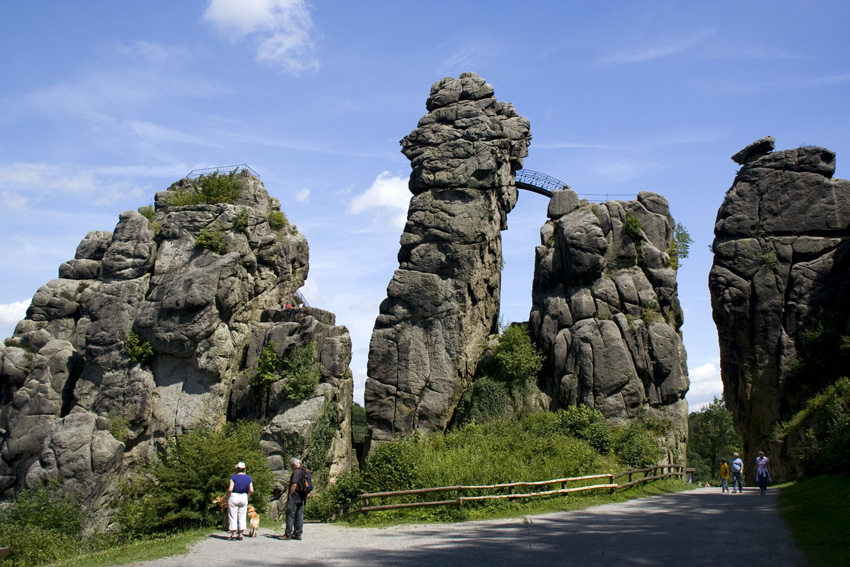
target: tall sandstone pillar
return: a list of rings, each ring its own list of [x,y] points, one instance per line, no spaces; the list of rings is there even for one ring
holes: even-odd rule
[[[492,87],[474,73],[464,73],[458,78],[444,78],[433,85],[426,106],[428,113],[420,119],[418,127],[401,141],[403,154],[411,160],[412,172],[409,183],[411,199],[398,257],[400,264],[389,284],[371,339],[364,401],[374,441],[382,441],[415,431],[428,432],[444,430],[466,386],[470,383],[488,336],[497,331],[502,257],[500,231],[506,229],[506,216],[516,204],[515,171],[521,168],[531,137],[528,119],[519,116],[511,104],[496,101]]]
[[[805,400],[823,386],[794,370],[806,345],[808,330],[823,325],[825,316],[835,320],[842,332],[846,332],[850,311],[850,190],[850,181],[833,178],[836,154],[822,147],[806,147],[774,152],[774,138],[766,137],[748,146],[731,158],[742,165],[718,212],[715,226],[714,261],[709,277],[713,314],[718,329],[725,402],[735,416],[735,426],[743,438],[747,477],[752,480],[757,451],[766,450],[780,478],[788,478],[792,462],[783,458],[787,450],[793,452],[796,447],[777,445],[769,436],[775,422],[786,419],[802,408]]]

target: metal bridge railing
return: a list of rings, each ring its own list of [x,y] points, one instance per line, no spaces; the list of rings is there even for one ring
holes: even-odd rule
[[[551,198],[553,191],[558,191],[569,187],[567,184],[551,176],[536,171],[525,169],[521,169],[515,173],[515,181],[517,188],[529,190]],[[612,197],[622,197],[635,198],[635,193],[623,194],[599,193],[578,193],[580,197],[596,202],[608,201]]]
[[[216,172],[223,172],[228,174],[234,170],[240,171],[244,169],[248,170],[253,175],[259,179],[260,178],[260,174],[246,164],[239,164],[235,165],[226,165],[208,168],[199,169],[195,169],[189,172],[184,178],[195,178],[201,175],[207,175]]]
[[[515,173],[515,182],[519,185],[528,185],[546,191],[554,191],[561,190],[567,185],[563,182],[546,174],[526,169],[521,169]]]

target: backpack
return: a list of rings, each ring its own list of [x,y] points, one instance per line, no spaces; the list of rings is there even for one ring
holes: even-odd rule
[[[305,496],[312,492],[313,488],[312,478],[311,471],[305,467],[301,467],[303,468],[303,473],[300,480],[297,489]]]

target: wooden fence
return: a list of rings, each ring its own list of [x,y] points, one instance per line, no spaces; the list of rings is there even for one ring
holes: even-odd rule
[[[436,506],[456,506],[460,511],[464,503],[484,500],[528,498],[541,496],[566,495],[575,492],[598,490],[608,490],[611,494],[618,489],[630,487],[644,482],[673,477],[685,478],[685,465],[668,464],[630,470],[615,474],[601,474],[528,482],[514,482],[490,485],[468,486],[464,485],[362,494],[339,508],[328,520],[332,522],[359,513],[367,513],[373,511]],[[405,502],[392,504],[371,504],[370,500],[429,494],[452,493],[452,497],[439,500]],[[506,490],[507,493],[465,495],[463,494]],[[617,485],[616,480],[628,476],[628,482]],[[540,490],[533,489],[559,484],[559,487]],[[576,486],[567,486],[578,482],[589,483]],[[517,493],[518,488],[526,491]],[[592,482],[604,479],[606,482]]]

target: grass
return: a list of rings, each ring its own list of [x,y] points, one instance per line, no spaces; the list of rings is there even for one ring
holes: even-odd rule
[[[850,477],[839,475],[823,475],[781,488],[779,497],[780,511],[798,546],[807,554],[814,565],[835,567],[850,566],[850,538],[847,533],[850,522]]]
[[[188,554],[191,546],[217,533],[225,534],[218,528],[199,528],[167,536],[137,541],[108,549],[72,557],[52,564],[46,567],[64,567],[73,565],[75,567],[103,567],[154,560],[162,558]],[[281,529],[281,522],[261,516],[261,528],[276,530]]]
[[[191,530],[184,532],[159,538],[148,539],[117,546],[109,549],[72,557],[50,565],[49,567],[63,567],[67,566],[82,567],[100,567],[155,560],[160,558],[187,554],[191,546],[206,538],[217,530],[207,528]]]
[[[404,524],[441,523],[512,518],[566,511],[581,510],[597,506],[694,489],[697,486],[678,479],[663,479],[624,489],[611,494],[606,490],[571,494],[567,497],[542,497],[516,500],[508,505],[496,507],[467,508],[460,512],[450,506],[444,506],[432,508],[421,508],[416,511],[408,511],[404,510],[359,514],[344,521],[335,522],[335,525],[382,527]],[[432,510],[433,514],[422,514],[426,510]]]

